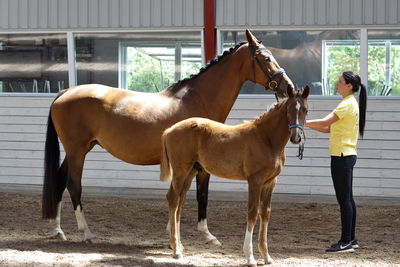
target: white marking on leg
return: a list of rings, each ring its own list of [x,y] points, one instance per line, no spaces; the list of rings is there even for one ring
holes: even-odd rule
[[[252,240],[253,230],[249,231],[246,228],[246,233],[244,243],[243,250],[247,260],[247,264],[250,265],[256,265],[257,263],[253,255],[253,249]]]
[[[250,232],[248,229],[248,227],[246,227],[246,232],[243,249],[245,255],[247,259],[247,264],[250,265],[256,265],[257,263],[253,255],[253,247],[252,240],[253,230],[252,228]]]
[[[203,235],[206,240],[207,243],[211,243],[217,245],[221,245],[220,243],[215,236],[210,233],[208,229],[207,223],[207,219],[202,219],[202,220],[198,222],[198,228],[197,226],[198,232],[199,232]]]
[[[59,202],[57,206],[57,214],[55,219],[53,220],[52,218],[49,222],[52,227],[53,227],[53,231],[52,236],[55,238],[61,238],[62,240],[66,240],[65,234],[64,233],[61,228],[60,223],[61,214],[62,202]]]
[[[84,241],[90,241],[94,236],[89,229],[87,223],[85,219],[84,213],[82,210],[80,205],[78,205],[76,211],[75,209],[75,214],[79,230],[84,232]]]
[[[169,235],[171,232],[171,224],[169,219],[166,227],[166,231]]]

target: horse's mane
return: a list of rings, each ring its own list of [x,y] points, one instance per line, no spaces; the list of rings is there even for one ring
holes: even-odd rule
[[[183,85],[199,76],[208,70],[213,66],[215,65],[224,58],[230,55],[238,49],[243,45],[247,43],[248,42],[240,42],[242,43],[238,43],[235,47],[232,47],[228,50],[224,51],[222,55],[219,55],[215,58],[210,61],[206,66],[201,68],[197,74],[194,74],[187,78],[177,81],[165,89],[173,93],[177,92],[182,86]]]

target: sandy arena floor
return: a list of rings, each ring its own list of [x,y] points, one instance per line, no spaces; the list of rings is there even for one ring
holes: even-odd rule
[[[83,202],[89,227],[97,237],[92,245],[81,242],[82,235],[78,232],[72,206],[66,193],[62,214],[62,227],[69,241],[49,239],[50,229],[47,223],[40,218],[40,195],[36,194],[0,193],[0,266],[243,266],[245,260],[242,252],[247,204],[241,201],[209,201],[209,230],[222,241],[223,247],[206,245],[195,230],[197,225],[197,203],[192,199],[187,200],[184,207],[181,229],[185,255],[182,260],[171,259],[171,250],[167,247],[168,239],[165,229],[167,218],[167,202],[163,199],[137,199],[125,197],[84,197]],[[361,248],[352,253],[328,254],[324,252],[325,247],[339,238],[339,212],[337,204],[307,203],[286,203],[273,201],[271,219],[269,230],[269,246],[270,254],[275,260],[274,266],[400,266],[400,203],[387,205],[365,204],[358,204],[358,236]],[[259,264],[263,263],[257,248],[257,238],[254,239],[255,256]],[[258,224],[254,235],[257,237]]]

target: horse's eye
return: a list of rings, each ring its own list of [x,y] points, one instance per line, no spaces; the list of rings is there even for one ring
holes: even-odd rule
[[[270,57],[267,57],[266,56],[265,61],[269,63],[270,61],[271,63],[271,61]]]

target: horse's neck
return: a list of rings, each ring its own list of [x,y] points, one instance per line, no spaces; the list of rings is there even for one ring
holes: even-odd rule
[[[287,111],[286,113],[287,108],[284,102],[277,107],[275,107],[255,121],[256,125],[256,129],[259,133],[259,135],[266,139],[267,143],[271,144],[274,154],[280,154],[284,149],[289,139],[290,135],[288,128]]]
[[[202,106],[207,108],[206,112],[211,119],[222,122],[225,121],[238,95],[243,84],[248,78],[247,76],[249,68],[247,67],[249,60],[248,50],[247,45],[243,45],[231,54],[224,57],[220,61],[209,67],[210,68],[190,81],[190,87],[193,88],[188,98],[193,97],[202,102]]]

